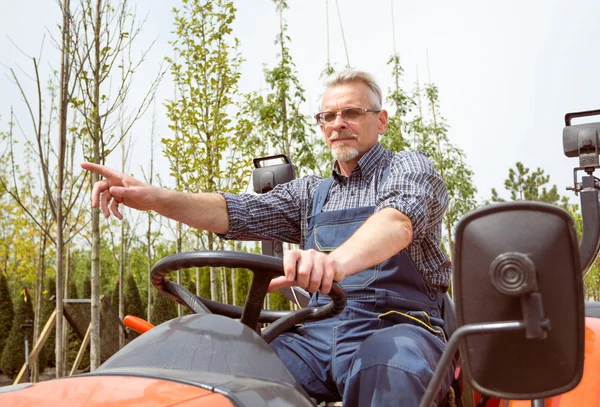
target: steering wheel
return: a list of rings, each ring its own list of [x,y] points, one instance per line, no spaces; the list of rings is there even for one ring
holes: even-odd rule
[[[262,331],[262,336],[265,341],[270,342],[281,333],[300,323],[328,318],[339,314],[344,308],[346,304],[346,296],[340,285],[334,282],[329,294],[332,301],[325,305],[317,307],[308,307],[295,311],[262,311],[263,302],[272,278],[284,275],[282,259],[274,257],[250,253],[226,251],[196,251],[176,254],[162,259],[153,266],[151,273],[151,281],[155,287],[174,301],[187,307],[195,313],[213,313],[240,319],[242,323],[256,331],[258,322],[272,322],[269,326]],[[206,267],[204,266],[236,268],[244,268],[253,271],[253,277],[244,307],[234,306],[213,301],[194,295],[180,285],[164,277],[172,271],[193,267]]]

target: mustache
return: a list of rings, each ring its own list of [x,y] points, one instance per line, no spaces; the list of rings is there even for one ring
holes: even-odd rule
[[[357,137],[355,134],[349,133],[340,133],[336,131],[335,130],[329,138],[330,141],[342,140],[347,139],[357,139]]]

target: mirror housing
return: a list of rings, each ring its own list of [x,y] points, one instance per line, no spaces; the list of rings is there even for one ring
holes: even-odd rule
[[[461,220],[456,228],[454,266],[454,298],[456,302],[458,325],[497,323],[512,321],[525,321],[525,329],[465,336],[459,342],[461,358],[466,375],[475,390],[487,395],[503,399],[541,399],[569,391],[580,382],[583,372],[584,346],[584,308],[582,275],[576,235],[572,219],[564,210],[548,204],[529,202],[511,202],[483,207],[470,213]]]

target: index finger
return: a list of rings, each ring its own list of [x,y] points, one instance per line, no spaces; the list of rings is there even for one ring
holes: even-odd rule
[[[81,167],[86,170],[93,172],[102,176],[105,178],[114,177],[119,177],[120,173],[108,167],[101,165],[93,163],[87,162],[83,162],[85,163],[81,163]]]

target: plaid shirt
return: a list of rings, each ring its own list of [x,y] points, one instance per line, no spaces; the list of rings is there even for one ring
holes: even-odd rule
[[[390,153],[378,143],[359,160],[358,165],[347,178],[342,175],[336,162],[333,171],[334,180],[322,211],[329,211],[374,205],[376,212],[385,208],[395,208],[411,219],[413,231],[413,238],[406,250],[428,284],[441,291],[446,291],[449,285],[452,264],[440,247],[442,218],[448,202],[448,196],[445,184],[425,155],[415,152]],[[307,220],[311,215],[314,193],[322,178],[315,176],[306,176],[278,186],[271,191],[263,195],[247,194],[236,195],[220,192],[227,200],[229,216],[229,232],[222,238],[240,240],[279,240],[299,244],[304,247],[308,225]],[[384,169],[389,165],[391,169],[385,185],[379,186]]]

